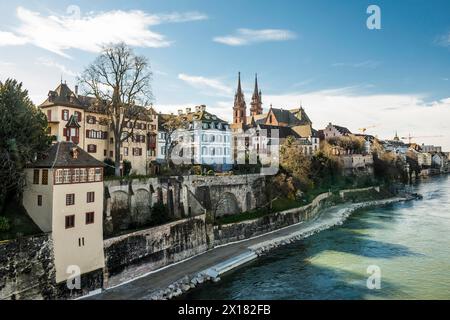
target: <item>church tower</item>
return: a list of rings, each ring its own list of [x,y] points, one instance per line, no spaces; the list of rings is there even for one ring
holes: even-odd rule
[[[261,91],[258,89],[257,74],[255,76],[255,86],[252,98],[251,106],[250,111],[250,116],[253,116],[258,115],[263,113]]]
[[[246,105],[244,95],[242,91],[241,84],[240,75],[240,71],[238,74],[238,85],[237,90],[235,96],[233,110],[233,124],[236,126],[240,125],[242,126],[246,124]]]

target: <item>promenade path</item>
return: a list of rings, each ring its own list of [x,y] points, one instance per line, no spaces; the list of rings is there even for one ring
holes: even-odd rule
[[[108,289],[96,295],[87,297],[84,299],[107,300],[115,300],[120,299],[133,300],[148,299],[154,292],[165,289],[171,284],[187,275],[190,277],[202,271],[234,257],[250,251],[249,247],[256,245],[262,242],[275,240],[279,238],[285,237],[291,234],[318,228],[322,225],[328,225],[333,222],[338,223],[344,209],[352,206],[348,204],[332,207],[324,210],[313,219],[309,221],[303,222],[261,235],[257,237],[226,245],[217,247],[194,257],[156,271],[127,283]]]

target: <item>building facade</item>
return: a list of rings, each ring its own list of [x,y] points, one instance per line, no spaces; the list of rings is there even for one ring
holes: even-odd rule
[[[72,272],[78,270],[82,274],[100,270],[104,267],[103,239],[103,203],[104,199],[103,176],[104,164],[93,157],[72,142],[59,142],[52,145],[46,154],[45,158],[40,159],[26,169],[26,185],[23,195],[23,204],[29,215],[42,231],[51,233],[53,241],[56,276],[56,282],[59,283],[70,278]]]
[[[206,111],[206,105],[196,106],[194,110],[188,107],[185,111],[179,110],[177,115],[163,115],[160,119],[168,119],[171,117],[181,117],[186,127],[175,130],[169,140],[165,140],[168,133],[164,131],[164,120],[160,121],[160,129],[158,135],[158,145],[159,147],[157,157],[160,162],[164,161],[167,150],[166,141],[176,141],[177,144],[172,153],[171,160],[176,163],[177,159],[186,163],[211,165],[220,170],[228,170],[233,162],[231,151],[231,132],[230,125],[213,114]]]
[[[49,125],[48,134],[54,137],[54,141],[70,141],[76,144],[96,159],[102,161],[107,158],[114,159],[114,135],[111,130],[108,116],[103,108],[99,107],[96,103],[96,99],[78,94],[78,87],[73,92],[65,83],[61,83],[55,90],[49,91],[48,98],[39,106],[47,116]],[[156,159],[157,147],[158,115],[152,108],[145,108],[145,116],[141,116],[136,122],[128,121],[125,131],[130,133],[133,128],[133,135],[121,144],[120,156],[121,164],[125,160],[131,161],[132,171],[138,174],[148,174],[150,163]]]

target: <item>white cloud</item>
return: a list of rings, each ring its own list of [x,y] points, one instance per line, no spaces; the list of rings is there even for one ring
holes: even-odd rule
[[[232,93],[232,89],[224,84],[218,79],[208,78],[201,76],[194,76],[181,73],[177,78],[183,81],[196,88],[210,90],[204,93],[211,94],[228,95]],[[210,92],[212,88],[213,92]]]
[[[255,43],[271,41],[282,41],[291,40],[296,38],[296,34],[290,30],[276,29],[251,29],[239,28],[234,35],[219,36],[212,39],[216,42],[232,46],[238,46],[247,45]]]
[[[9,46],[13,46],[26,44],[27,43],[27,39],[16,35],[13,33],[4,31],[0,31],[0,45]]]
[[[65,66],[54,61],[50,59],[41,57],[42,58],[38,58],[36,63],[47,67],[55,68],[61,72],[63,74],[68,75],[73,77],[77,76],[77,73],[69,69]]]
[[[60,55],[68,57],[65,51],[71,49],[77,49],[90,52],[99,52],[104,44],[124,42],[130,46],[143,47],[168,47],[171,43],[165,36],[149,29],[149,27],[161,24],[202,20],[208,18],[203,14],[195,12],[163,14],[149,14],[140,10],[128,11],[119,10],[97,13],[90,13],[83,17],[79,13],[67,16],[54,14],[45,16],[22,7],[17,7],[17,16],[21,24],[13,32],[0,31],[0,46],[32,44]]]

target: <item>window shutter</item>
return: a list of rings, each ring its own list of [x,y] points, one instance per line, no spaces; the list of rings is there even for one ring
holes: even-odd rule
[[[90,137],[90,130],[87,129],[86,131],[86,135],[89,139]]]
[[[67,137],[67,128],[63,128],[63,136]]]
[[[80,122],[81,122],[81,112],[79,112],[77,113],[78,117],[77,121]]]

